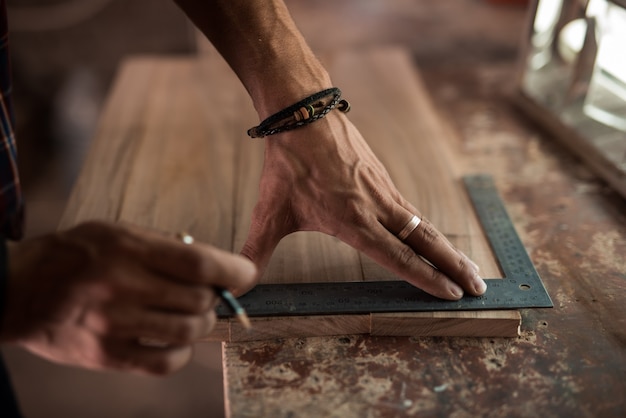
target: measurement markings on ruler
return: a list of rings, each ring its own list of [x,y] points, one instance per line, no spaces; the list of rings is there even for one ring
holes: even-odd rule
[[[553,307],[552,302],[517,233],[498,194],[491,177],[487,175],[464,176],[464,182],[480,223],[504,274],[504,278],[486,279],[487,289],[484,295],[478,297],[466,296],[457,301],[447,301],[434,297],[404,281],[329,282],[319,283],[269,284],[259,285],[239,299],[250,317],[310,315],[361,314],[388,312],[412,312],[464,310],[511,309],[545,307]],[[218,317],[223,318],[232,315],[221,304],[217,309]]]

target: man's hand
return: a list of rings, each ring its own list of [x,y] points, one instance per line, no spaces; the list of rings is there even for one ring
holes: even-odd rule
[[[249,237],[241,253],[254,261],[261,270],[265,267],[276,245],[287,234],[302,230],[319,231],[336,237],[364,253],[409,282],[433,295],[450,300],[460,299],[465,291],[473,295],[479,295],[485,292],[484,282],[478,275],[478,267],[456,248],[426,219],[422,219],[419,225],[403,242],[396,236],[414,215],[421,217],[420,212],[400,195],[382,164],[374,155],[358,131],[343,114],[333,111],[325,118],[305,127],[266,138],[265,163],[260,185],[259,201],[254,211]]]
[[[153,374],[165,374],[179,369],[191,359],[193,341],[209,334],[216,322],[214,308],[218,302],[214,286],[236,290],[250,287],[256,272],[253,264],[247,259],[201,244],[187,245],[175,239],[134,227],[100,222],[89,222],[70,230],[9,245],[9,277],[0,341],[18,344],[39,355],[55,362],[95,369],[114,369]],[[141,344],[142,340],[164,342],[162,346]]]
[[[365,253],[382,265],[425,291],[445,299],[459,299],[465,291],[477,296],[485,291],[484,281],[477,275],[478,267],[455,248],[425,218],[404,242],[395,237],[415,214],[421,218],[419,211],[400,195],[381,163],[373,154],[361,135],[345,116],[334,110],[326,117],[307,126],[269,137],[266,141],[265,165],[260,186],[260,198],[253,214],[252,225],[243,253],[254,261],[260,269],[264,268],[279,240],[289,233],[300,230],[316,230],[335,236]],[[329,75],[309,47],[293,21],[283,0],[252,1],[244,0],[175,0],[212,42],[236,73],[248,91],[261,120],[310,95],[333,86]]]

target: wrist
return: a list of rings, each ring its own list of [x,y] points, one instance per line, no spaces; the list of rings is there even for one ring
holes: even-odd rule
[[[311,50],[292,19],[286,6],[283,1],[218,0],[210,1],[186,0],[175,0],[207,37],[225,59],[240,79],[250,95],[261,120],[294,103],[316,92],[332,87],[332,83],[328,74]]]
[[[341,89],[333,87],[315,93],[283,109],[264,120],[260,124],[249,129],[246,133],[252,138],[260,138],[277,134],[299,128],[317,121],[325,117],[328,113],[334,109],[345,113],[351,109],[348,101],[341,98]]]
[[[351,129],[351,124],[346,114],[336,111],[331,111],[326,117],[308,125],[292,130],[280,133],[260,139],[264,141],[266,153],[270,155],[277,153],[281,155],[286,153],[290,156],[295,157],[299,156],[305,158],[310,158],[327,161],[340,152],[340,148],[349,143],[340,132],[345,132]]]
[[[249,88],[249,92],[261,121],[281,110],[311,95],[326,89],[333,87],[330,77],[324,68],[315,57],[301,57],[287,60],[275,60],[267,66],[267,70],[261,72],[262,76],[253,80]]]
[[[329,74],[311,49],[291,18],[284,4],[280,3],[271,8],[263,8],[258,17],[257,29],[253,31],[255,44],[245,56],[232,57],[236,72],[249,92],[260,119],[264,120],[271,115],[315,93],[333,87]],[[268,24],[268,22],[280,22],[280,24]]]

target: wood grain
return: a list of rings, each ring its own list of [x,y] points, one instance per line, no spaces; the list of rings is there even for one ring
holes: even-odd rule
[[[371,329],[371,320],[370,315],[323,315],[321,316],[305,316],[296,318],[292,317],[262,318],[251,318],[252,328],[247,331],[237,320],[218,321],[222,324],[228,323],[229,338],[219,338],[211,333],[204,341],[244,342],[248,341],[269,340],[288,337],[314,337],[336,335],[369,334]]]
[[[250,216],[258,196],[258,183],[263,163],[263,142],[251,140],[245,135],[246,129],[258,121],[250,100],[242,86],[219,55],[209,49],[196,58],[137,57],[125,63],[107,103],[89,155],[61,223],[63,229],[89,219],[105,219],[133,223],[173,234],[185,229],[199,240],[236,252],[243,246],[249,228]],[[483,274],[489,277],[500,277],[497,265],[481,232],[459,179],[453,154],[449,152],[447,134],[405,50],[389,48],[330,55],[323,58],[333,77],[353,106],[350,116],[385,165],[400,191],[456,245],[481,265]],[[291,337],[356,334],[397,335],[468,335],[497,336],[517,334],[518,324],[509,312],[453,313],[299,317],[287,318],[254,318],[254,332],[245,333],[235,321],[221,320],[209,340],[234,341]],[[299,232],[286,237],[279,244],[262,279],[266,283],[291,283],[333,281],[391,280],[398,278],[336,238],[313,232]]]
[[[426,336],[453,337],[518,337],[521,318],[519,311],[510,311],[486,311],[480,312],[472,311],[450,312],[428,312],[404,314],[392,313],[371,315],[371,325],[370,334],[376,336],[406,336],[421,337]]]
[[[366,315],[332,315],[299,317],[251,318],[252,329],[247,330],[235,319],[220,320],[214,331],[201,341],[245,342],[250,341],[266,340],[289,337],[312,337],[359,334],[377,336],[438,337],[518,337],[521,320],[520,312],[513,310],[504,311],[450,311],[403,313],[378,313]]]

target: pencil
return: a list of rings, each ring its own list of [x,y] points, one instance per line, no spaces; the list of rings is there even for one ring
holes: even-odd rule
[[[246,330],[250,330],[252,326],[248,316],[245,310],[231,292],[225,289],[216,288],[220,295],[222,300],[226,303],[238,320]]]
[[[219,296],[222,300],[230,309],[238,320],[246,330],[251,330],[251,323],[247,314],[244,308],[240,304],[233,294],[229,290],[219,287],[214,286],[214,289]],[[184,244],[190,245],[194,243],[194,238],[190,235],[183,232],[179,233],[179,237]]]

